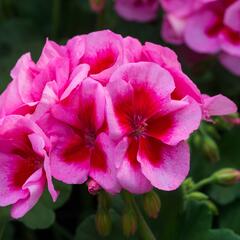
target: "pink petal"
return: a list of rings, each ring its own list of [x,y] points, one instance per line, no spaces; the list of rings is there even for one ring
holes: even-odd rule
[[[104,120],[105,114],[104,116],[105,110],[105,91],[101,84],[89,78],[82,82],[81,86],[77,89],[67,98],[62,101],[57,105],[53,106],[52,110],[53,116],[59,120],[81,129],[88,128],[90,127],[96,130],[102,127]]]
[[[43,173],[42,169],[40,169],[32,175],[23,187],[24,190],[28,190],[29,194],[25,199],[21,199],[12,206],[11,212],[11,216],[16,219],[23,217],[25,214],[33,208],[40,198],[44,190],[46,179]]]
[[[142,171],[143,173],[153,186],[161,190],[169,191],[177,189],[186,177],[189,171],[190,155],[188,146],[184,141],[175,146],[169,146],[164,144],[159,141],[149,137],[147,138],[142,138],[140,141],[140,145],[137,158],[141,165]]]
[[[109,128],[110,130],[111,128],[110,134],[113,139],[122,138],[120,137],[126,134],[126,133],[130,131],[131,127],[129,124],[128,118],[128,114],[132,111],[132,89],[130,85],[126,82],[120,79],[118,81],[110,82],[107,86],[107,88],[109,95],[107,95],[106,107],[107,111],[107,117]]]
[[[110,80],[112,82],[116,82],[120,80],[120,79],[130,83],[134,87],[150,89],[153,91],[155,95],[161,99],[168,97],[175,88],[174,82],[171,76],[168,71],[161,67],[157,64],[148,62],[141,62],[137,63],[132,63],[126,64],[122,66],[115,71]]]
[[[142,173],[142,171],[140,165],[137,160],[138,142],[133,139],[124,138],[121,144],[117,146],[117,148],[121,147],[122,148],[116,150],[119,154],[119,155],[115,157],[121,159],[116,161],[118,162],[122,161],[118,170],[117,177],[122,187],[132,193],[137,194],[142,194],[147,192],[151,190],[152,189],[152,185],[150,183]]]
[[[184,72],[171,68],[173,69],[169,69],[169,71],[171,74],[174,80],[175,85],[176,87],[171,96],[173,97],[171,98],[178,100],[182,99],[187,96],[189,96],[193,98],[196,101],[201,104],[202,102],[202,98],[201,93],[197,86],[196,86],[192,80],[190,80],[188,76],[183,73]]]
[[[86,42],[85,51],[83,56],[80,61],[80,63],[84,63],[90,65],[90,72],[89,70],[90,77],[100,82],[105,85],[109,80],[110,77],[113,72],[119,65],[123,63],[123,40],[121,36],[114,33],[108,30],[103,31],[95,32],[86,35]]]
[[[212,97],[211,97],[207,95],[203,95],[203,105],[205,113],[205,118],[207,118],[207,119],[211,116],[219,116],[231,114],[237,112],[237,107],[235,103],[228,98],[220,94]]]
[[[113,151],[114,150],[113,145],[108,137],[104,132],[97,137],[94,149],[92,153],[91,160],[91,168],[89,176],[95,180],[98,184],[108,192],[114,193],[118,193],[120,191],[120,187],[117,180],[116,175],[116,169],[114,163],[114,159],[115,157]]]
[[[166,144],[175,145],[179,143],[180,141],[187,140],[192,132],[196,130],[199,126],[202,118],[202,112],[200,106],[192,99],[188,98],[181,101],[173,101],[166,106],[166,107],[169,112],[163,116],[161,113],[154,116],[147,121],[147,134],[155,138],[160,140]]]
[[[61,101],[62,100],[69,96],[69,95],[76,87],[80,85],[83,80],[86,79],[89,71],[89,66],[85,64],[82,64],[75,68],[70,77],[69,85],[66,88],[63,93],[61,97]]]
[[[240,2],[238,1],[236,1],[228,7],[225,11],[224,18],[224,24],[231,28],[233,30],[239,32],[240,30],[240,23],[239,19],[240,13]]]
[[[229,71],[238,76],[240,76],[240,67],[239,69],[240,63],[240,57],[238,56],[230,55],[226,53],[224,53],[224,52],[220,54],[219,59],[220,57],[220,61],[224,66],[224,67],[228,69]]]
[[[208,30],[214,25],[217,20],[217,16],[211,12],[209,11],[203,11],[190,17],[187,22],[184,34],[185,41],[188,46],[189,47],[193,50],[197,52],[204,53],[217,53],[220,49],[220,44],[219,40],[218,35],[214,36],[212,36],[208,34]]]
[[[64,124],[62,127],[57,127],[58,131],[57,135],[51,137],[53,146],[50,156],[50,160],[52,176],[58,180],[62,181],[68,184],[80,184],[84,183],[87,179],[90,168],[90,160],[91,154],[89,149],[87,148],[83,139],[78,133],[73,131],[74,130]]]
[[[71,39],[68,41],[66,46],[70,56],[70,59],[71,69],[73,69],[79,64],[80,60],[82,57],[84,53],[85,49],[85,35],[80,35],[82,36],[76,36]]]
[[[161,67],[166,68],[172,68],[176,69],[181,70],[181,66],[177,58],[177,55],[170,49],[166,47],[163,47],[159,45],[148,42],[147,41],[143,47],[142,53],[144,62],[145,61],[154,62],[159,64]]]
[[[178,45],[183,43],[183,34],[186,23],[186,20],[182,18],[179,18],[172,14],[167,14],[169,15],[164,16],[161,30],[161,34],[164,41],[174,44]]]
[[[23,189],[14,187],[13,178],[12,176],[15,174],[15,168],[17,168],[12,166],[17,166],[18,162],[18,159],[14,156],[7,154],[0,153],[0,181],[1,185],[0,198],[0,207],[4,207],[17,202],[20,199],[25,199],[28,195],[28,191]]]
[[[65,48],[65,47],[59,45],[53,41],[51,41],[47,39],[44,47],[40,57],[37,63],[37,66],[42,69],[44,69],[49,63],[51,61],[56,58],[62,57],[66,57],[67,56],[67,52]]]
[[[127,63],[130,62],[135,62],[139,61],[141,56],[142,46],[140,42],[136,38],[128,37],[130,36],[123,38],[124,51],[124,55],[125,61],[123,61]]]

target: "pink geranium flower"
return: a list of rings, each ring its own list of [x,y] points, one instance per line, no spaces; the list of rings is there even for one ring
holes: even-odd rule
[[[85,182],[89,177],[96,181],[100,186],[109,192],[115,193],[120,190],[116,179],[113,152],[113,145],[107,133],[107,127],[105,117],[105,90],[101,84],[89,78],[82,82],[82,84],[70,96],[53,107],[52,112],[53,116],[61,122],[60,125],[53,120],[52,123],[52,130],[54,133],[54,127],[56,135],[52,134],[51,140],[52,138],[53,149],[51,153],[51,167],[53,176],[57,179],[69,184],[80,184]]]
[[[223,65],[236,75],[240,75],[235,63],[240,60],[240,26],[239,22],[240,4],[240,0],[226,1],[216,0],[202,1],[185,1],[179,9],[177,1],[175,0],[166,1],[162,0],[161,2],[167,13],[165,16],[162,30],[162,34],[165,40],[174,44],[185,43],[193,50],[200,53],[204,53],[215,54],[222,53],[226,56],[226,60],[222,57],[220,59]],[[180,12],[181,8],[185,11]]]
[[[134,193],[143,193],[150,190],[152,186],[156,187],[163,190],[172,190],[177,188],[185,178],[189,170],[189,149],[185,142],[191,133],[198,128],[201,120],[201,111],[199,106],[192,98],[188,97],[181,100],[171,100],[171,94],[175,87],[174,80],[167,70],[154,63],[141,62],[124,65],[113,74],[107,87],[111,100],[108,101],[108,120],[111,136],[118,142],[116,158],[118,170],[117,176],[122,187]]]
[[[116,0],[115,4],[115,8],[118,14],[125,19],[130,21],[145,22],[153,20],[156,18],[158,9],[159,9],[159,4],[158,0]]]
[[[51,178],[49,155],[50,142],[40,128],[33,122],[21,116],[11,115],[0,120],[0,181],[1,185],[0,198],[0,206],[5,206],[12,205],[11,214],[13,218],[19,218],[26,214],[37,202],[44,191],[46,183],[53,199],[55,201],[57,197],[57,193],[54,189]]]

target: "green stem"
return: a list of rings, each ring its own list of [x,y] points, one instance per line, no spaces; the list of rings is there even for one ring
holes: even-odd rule
[[[211,176],[209,177],[204,179],[194,185],[193,188],[190,189],[189,193],[193,192],[209,184],[213,183],[215,179]]]
[[[138,225],[138,230],[140,234],[140,236],[142,239],[143,240],[156,240],[156,239],[150,228],[144,218],[134,198],[133,200],[134,208],[136,212],[138,219],[139,227]]]
[[[52,0],[52,36],[53,38],[57,38],[59,29],[60,21],[61,2],[61,0]]]
[[[129,193],[125,191],[123,191],[122,194],[122,196],[125,202],[128,206],[132,206],[137,216],[138,220],[138,228],[139,234],[142,240],[156,240],[156,239],[150,228],[144,218],[138,206],[134,197],[134,196]]]

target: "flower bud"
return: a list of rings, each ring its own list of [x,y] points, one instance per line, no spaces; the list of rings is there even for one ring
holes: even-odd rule
[[[220,158],[219,151],[218,147],[216,143],[212,138],[208,136],[204,136],[203,143],[203,149],[204,153],[209,157],[210,161],[211,159],[214,163],[215,162],[219,161]]]
[[[122,218],[122,222],[123,232],[126,237],[128,237],[132,236],[136,233],[137,227],[137,217],[135,211],[132,209],[127,208],[124,212]]]
[[[92,10],[97,13],[101,12],[104,8],[106,3],[106,0],[89,0],[90,5]]]
[[[96,217],[95,219],[97,232],[102,236],[105,237],[109,235],[111,231],[112,225],[111,217],[109,213],[109,211],[103,210],[98,210],[97,214],[96,212]]]
[[[92,195],[95,195],[100,191],[101,187],[95,180],[92,179],[88,181],[87,184],[88,188],[88,192]]]
[[[200,192],[194,192],[190,193],[185,197],[189,200],[194,200],[201,201],[208,200],[208,196],[207,195]]]
[[[213,174],[213,178],[215,179],[215,183],[223,185],[232,185],[237,183],[240,182],[240,171],[239,171],[235,169],[223,169]]]
[[[156,192],[152,191],[147,193],[143,196],[143,207],[147,215],[151,218],[157,219],[156,218],[158,217],[160,210],[161,206],[161,202],[159,197]]]
[[[194,183],[192,179],[193,178],[188,178],[183,182],[182,187],[184,192],[186,193],[191,189],[194,187]]]
[[[202,138],[200,134],[196,133],[195,133],[192,138],[193,142],[196,147],[200,147],[202,143]]]
[[[98,208],[101,209],[105,210],[109,210],[111,203],[111,199],[110,195],[106,192],[102,190],[102,192],[101,190],[98,194]]]
[[[219,211],[217,207],[212,201],[208,200],[204,201],[204,202],[208,208],[214,215],[218,215],[219,213]]]

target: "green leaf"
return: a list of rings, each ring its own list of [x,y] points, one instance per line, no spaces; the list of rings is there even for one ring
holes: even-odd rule
[[[28,227],[34,230],[37,229],[44,229],[48,228],[54,223],[55,219],[55,215],[54,211],[48,208],[43,204],[40,201],[36,206],[21,219],[19,220],[22,222]]]
[[[198,202],[194,202],[192,201],[187,204],[187,206],[186,210],[183,215],[183,219],[181,229],[178,240],[234,240],[240,240],[240,236],[239,236],[232,231],[228,229],[211,229],[212,225],[212,214],[204,204]],[[237,221],[238,223],[239,221],[239,217]]]
[[[218,230],[210,230],[206,239],[209,240],[240,240],[240,236],[236,235],[233,231],[226,229],[220,229]]]
[[[224,228],[229,228],[231,229],[238,234],[240,234],[240,201],[237,201],[232,204],[225,207],[222,211],[220,217],[220,226]]]
[[[178,240],[204,240],[203,236],[206,234],[211,226],[212,219],[212,215],[208,208],[204,204],[192,201],[191,201],[189,202],[188,202],[186,210],[183,215],[182,223]]]

